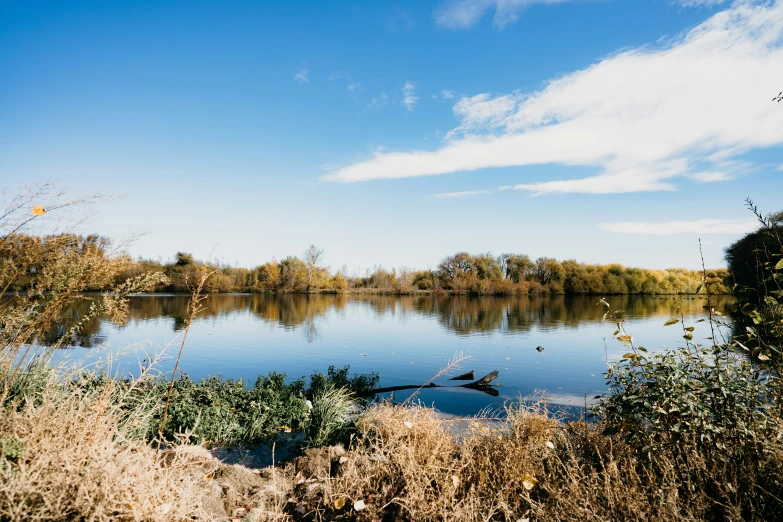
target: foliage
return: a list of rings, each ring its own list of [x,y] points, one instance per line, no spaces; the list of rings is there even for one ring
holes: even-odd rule
[[[274,372],[258,377],[251,388],[243,379],[225,379],[213,376],[195,382],[184,374],[174,381],[166,425],[162,433],[166,440],[173,441],[185,434],[192,443],[206,443],[224,446],[253,446],[272,442],[287,433],[305,431],[308,445],[318,445],[335,440],[351,428],[348,416],[336,414],[343,409],[338,401],[352,397],[368,397],[368,391],[376,387],[378,380],[377,374],[350,374],[348,366],[337,369],[332,365],[326,375],[315,372],[311,375],[309,389],[303,377],[286,383],[286,375]],[[151,377],[143,379],[126,379],[122,381],[129,391],[122,399],[129,413],[140,404],[146,404],[150,413],[135,428],[141,437],[152,440],[157,436],[169,384],[162,376]],[[71,385],[84,392],[100,389],[113,380],[104,374],[84,373]],[[328,404],[331,399],[338,402],[337,407]],[[308,400],[313,408],[311,413]]]
[[[306,427],[306,437],[308,446],[315,447],[320,447],[348,442],[348,435],[352,430],[353,423],[358,413],[352,394],[347,388],[337,387],[333,383],[328,383],[313,394],[312,405]]]

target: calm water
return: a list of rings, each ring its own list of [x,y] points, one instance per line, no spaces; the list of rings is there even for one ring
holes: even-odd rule
[[[209,295],[189,335],[180,367],[195,380],[210,375],[255,380],[256,376],[277,370],[295,379],[334,366],[350,365],[352,372],[379,372],[381,387],[424,383],[460,351],[474,357],[463,365],[463,371],[474,370],[477,378],[498,369],[497,397],[465,389],[424,389],[419,399],[448,413],[471,414],[489,406],[500,406],[504,401],[544,391],[554,404],[577,405],[606,389],[603,375],[607,361],[618,360],[626,350],[613,338],[614,323],[601,321],[605,308],[597,305],[598,297],[496,297],[264,295]],[[87,326],[76,346],[67,351],[70,358],[106,356],[100,345],[115,354],[146,340],[144,350],[123,356],[113,369],[136,369],[139,357],[162,348],[182,332],[188,298],[178,294],[131,297],[129,319],[123,324],[97,320]],[[704,315],[704,299],[664,297],[609,297],[610,305],[627,313],[627,329],[638,343],[651,350],[677,345],[683,339],[677,326],[664,328],[662,324],[674,314],[681,302],[687,321],[696,327],[695,339],[709,336],[707,324],[695,322]],[[723,311],[732,302],[725,298],[718,300],[716,308]],[[172,359],[161,364],[165,371],[173,366]],[[546,349],[540,354],[535,348],[540,345]],[[168,351],[176,351],[179,339]],[[450,384],[444,377],[437,384]]]

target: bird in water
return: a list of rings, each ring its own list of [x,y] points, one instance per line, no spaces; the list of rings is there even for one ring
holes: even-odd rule
[[[538,352],[542,352],[544,351],[544,347],[542,346],[537,346],[536,349]]]

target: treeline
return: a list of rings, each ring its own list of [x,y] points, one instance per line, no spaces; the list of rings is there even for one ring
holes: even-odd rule
[[[312,245],[302,257],[288,256],[279,261],[275,259],[253,268],[207,263],[213,274],[206,282],[206,292],[313,293],[364,291],[405,294],[423,292],[492,295],[532,295],[555,294],[578,295],[647,295],[696,294],[704,289],[704,272],[682,269],[651,270],[625,267],[619,264],[591,265],[571,260],[561,261],[546,257],[534,259],[522,254],[503,254],[499,256],[461,252],[444,258],[435,270],[387,269],[379,265],[360,276],[349,276],[345,268],[334,272],[322,264],[323,251]],[[54,252],[71,251],[75,254],[89,248],[110,255],[111,241],[99,236],[60,235],[43,237],[19,235],[3,242],[0,260],[7,267],[24,258],[25,272],[16,275],[9,289],[26,291],[38,265],[44,267],[48,256]],[[178,252],[171,261],[163,262],[147,259],[124,257],[125,269],[117,276],[117,282],[148,272],[162,272],[168,281],[159,287],[158,291],[177,292],[187,291],[204,264],[188,253]],[[728,269],[710,270],[706,279],[707,289],[714,294],[731,294],[732,281]]]

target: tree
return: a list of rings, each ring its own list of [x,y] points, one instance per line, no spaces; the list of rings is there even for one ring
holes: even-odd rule
[[[304,254],[304,259],[307,271],[307,291],[309,292],[313,285],[314,276],[319,268],[319,264],[322,260],[323,256],[323,250],[318,248],[314,245],[311,244]]]
[[[769,265],[764,265],[771,259],[778,260],[772,256],[781,254],[781,238],[783,234],[783,210],[766,218],[766,225],[753,232],[746,235],[728,247],[725,251],[725,257],[735,283],[744,289],[757,290],[759,286],[771,273]],[[748,205],[754,209],[752,201],[748,200]]]

